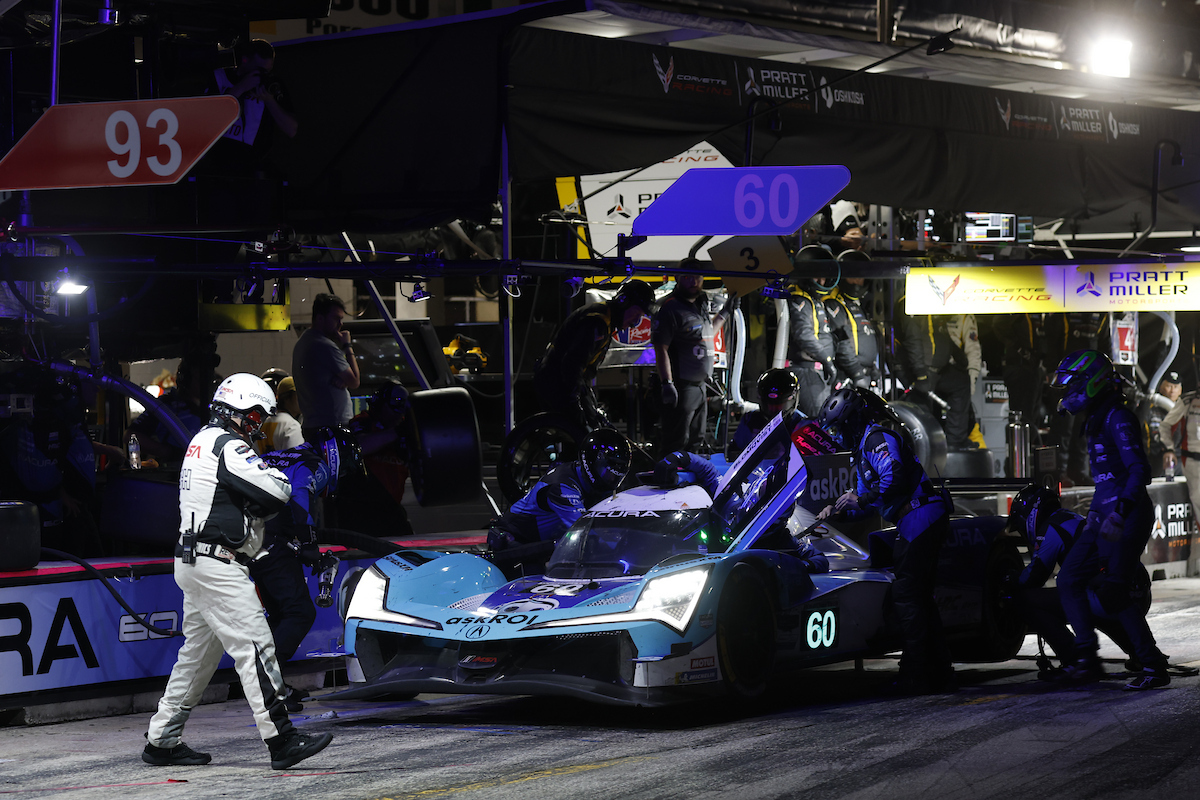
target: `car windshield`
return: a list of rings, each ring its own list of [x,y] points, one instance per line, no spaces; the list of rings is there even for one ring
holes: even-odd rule
[[[644,574],[667,558],[682,554],[700,554],[708,551],[708,508],[664,511],[622,512],[594,512],[586,514],[560,539],[547,566],[547,578],[602,578]],[[712,547],[715,552],[723,551],[723,545]]]

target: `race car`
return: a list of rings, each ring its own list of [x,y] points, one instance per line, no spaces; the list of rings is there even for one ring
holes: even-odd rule
[[[777,417],[728,469],[711,499],[701,486],[631,488],[594,506],[558,541],[543,573],[509,581],[487,557],[463,553],[398,551],[344,582],[345,650],[356,657],[370,689],[390,693],[482,693],[573,696],[608,703],[653,706],[719,693],[751,698],[763,693],[773,672],[885,654],[900,649],[899,625],[891,611],[890,592],[894,577],[881,555],[891,548],[865,548],[828,525],[814,543],[829,558],[829,572],[810,575],[792,534],[823,503],[813,495],[834,496],[850,475],[848,458],[816,423],[805,422],[791,432]],[[1004,534],[1004,517],[956,518],[943,550],[938,596],[945,628],[959,658],[1006,660],[1016,654],[1024,637],[1024,624],[1005,613],[1000,588],[1003,575],[1023,565],[1015,541]],[[790,518],[791,531],[779,523]]]

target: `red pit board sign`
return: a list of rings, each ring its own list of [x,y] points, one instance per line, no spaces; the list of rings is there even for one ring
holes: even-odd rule
[[[237,100],[229,95],[97,103],[57,105],[49,108],[0,162],[0,190],[52,189],[165,184],[178,183],[241,114]]]

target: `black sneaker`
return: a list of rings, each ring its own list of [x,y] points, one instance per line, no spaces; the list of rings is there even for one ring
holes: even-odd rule
[[[297,688],[285,683],[284,685],[285,691],[291,698],[298,702],[303,702],[313,699],[307,690]]]
[[[1100,660],[1094,657],[1084,657],[1065,667],[1064,672],[1066,681],[1070,683],[1082,684],[1096,682],[1104,679],[1106,674]]]
[[[1166,669],[1144,668],[1141,675],[1135,677],[1128,683],[1124,686],[1124,690],[1131,691],[1137,691],[1165,687],[1170,683],[1170,675]]]
[[[303,712],[304,708],[300,698],[295,690],[291,690],[285,683],[285,693],[280,698],[286,710],[290,714],[295,714]]]
[[[182,742],[173,748],[161,748],[148,743],[143,750],[142,759],[147,764],[158,766],[182,766],[205,765],[211,763],[211,754],[194,751]]]
[[[271,754],[271,765],[273,769],[286,769],[323,750],[332,740],[332,734],[328,733],[313,735],[293,731],[287,738],[277,742],[273,741],[268,743]]]

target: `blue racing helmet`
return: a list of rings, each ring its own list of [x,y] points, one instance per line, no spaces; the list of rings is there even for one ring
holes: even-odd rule
[[[1025,538],[1031,553],[1036,553],[1043,538],[1038,532],[1040,523],[1061,507],[1060,499],[1057,493],[1050,489],[1037,484],[1029,484],[1018,492],[1012,501],[1008,521],[1008,529],[1021,533]]]
[[[1077,414],[1084,410],[1095,400],[1116,388],[1120,380],[1109,357],[1098,350],[1079,350],[1068,355],[1059,363],[1052,381],[1052,387],[1063,389],[1063,395],[1058,405],[1059,413]]]
[[[321,454],[330,471],[330,479],[326,489],[327,496],[334,496],[341,478],[351,474],[364,472],[364,465],[361,450],[352,433],[345,427],[321,427],[311,442]]]

